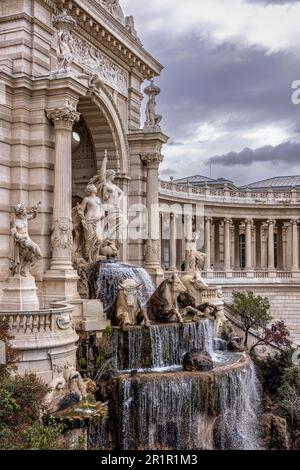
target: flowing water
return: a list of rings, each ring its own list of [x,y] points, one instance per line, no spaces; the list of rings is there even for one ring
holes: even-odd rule
[[[139,292],[140,300],[143,307],[145,305],[155,290],[155,286],[151,278],[145,269],[120,262],[120,261],[115,260],[98,261],[98,271],[94,268],[92,272],[97,274],[95,279],[90,279],[90,282],[94,285],[94,289],[96,293],[96,297],[103,303],[104,311],[107,312],[114,304],[117,294],[119,285],[126,279],[134,279],[143,286]]]
[[[150,368],[153,369],[163,369],[181,365],[183,354],[188,351],[199,350],[204,350],[211,354],[214,361],[217,358],[214,350],[214,320],[206,319],[198,322],[191,322],[181,325],[177,323],[173,323],[161,325],[151,325],[149,329],[142,327],[130,327],[126,333],[115,330],[113,340],[114,344],[115,364],[116,369],[121,370]]]
[[[153,325],[149,330],[142,327],[131,328],[127,333],[127,348],[124,356],[129,358],[125,364],[128,368],[127,373],[134,369],[138,369],[137,376],[123,375],[117,380],[115,405],[118,409],[118,437],[114,445],[119,449],[129,450],[136,449],[154,450],[167,449],[173,450],[230,449],[251,450],[260,448],[258,429],[259,388],[253,364],[238,354],[226,351],[224,341],[214,338],[214,321],[207,319],[197,323]],[[205,373],[190,373],[182,371],[181,362],[183,353],[193,350],[205,350],[211,354],[217,373],[213,371]],[[124,345],[124,332],[115,332],[115,347],[121,347],[121,337]],[[145,352],[149,353],[145,362]],[[117,359],[116,354],[116,365],[120,366]]]
[[[183,373],[171,374],[165,374],[141,377],[137,380],[129,378],[123,381],[123,393],[121,409],[122,421],[122,438],[120,444],[121,448],[127,450],[139,448],[147,450],[172,449],[178,450],[227,449],[253,450],[259,448],[259,442],[257,416],[257,407],[259,402],[254,368],[250,366],[241,370],[234,370],[219,376],[215,380],[203,382],[201,374],[191,375]]]

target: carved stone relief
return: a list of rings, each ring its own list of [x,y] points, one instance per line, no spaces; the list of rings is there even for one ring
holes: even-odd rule
[[[54,73],[68,72],[73,62],[75,62],[87,71],[100,79],[114,89],[127,97],[128,91],[128,73],[120,67],[93,46],[86,41],[74,36],[72,31],[76,23],[74,19],[64,10],[62,13],[54,18],[53,22],[56,32],[53,44],[56,49],[58,64],[56,71]]]

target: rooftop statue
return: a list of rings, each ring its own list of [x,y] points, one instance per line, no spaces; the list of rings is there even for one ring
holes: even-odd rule
[[[162,116],[156,114],[156,97],[160,92],[160,88],[154,84],[154,79],[152,79],[150,85],[146,87],[144,91],[147,96],[148,94],[148,102],[146,108],[146,119],[144,128],[160,127],[159,126],[162,119]]]
[[[118,0],[99,0],[99,3],[114,17],[124,25],[125,25],[125,17],[121,7]]]
[[[15,215],[10,224],[10,230],[13,240],[10,262],[10,269],[12,277],[17,276],[27,277],[30,275],[29,268],[35,264],[42,256],[42,253],[39,246],[34,242],[31,239],[28,232],[28,221],[36,218],[38,210],[41,206],[41,201],[38,204],[28,209],[24,203],[20,203],[15,206]]]

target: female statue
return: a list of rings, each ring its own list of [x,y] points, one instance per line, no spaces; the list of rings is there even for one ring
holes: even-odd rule
[[[76,210],[80,220],[83,230],[83,258],[90,262],[96,261],[99,255],[101,245],[103,238],[103,224],[104,214],[101,201],[97,194],[97,189],[95,185],[89,184],[86,189],[86,195],[81,204],[77,204]],[[77,232],[77,239],[80,237],[78,229]]]
[[[10,224],[10,230],[13,238],[12,253],[11,251],[10,269],[12,276],[20,275],[27,278],[30,274],[28,269],[32,266],[43,256],[39,246],[31,240],[28,231],[28,221],[36,218],[38,210],[41,206],[41,201],[38,204],[29,209],[27,209],[24,203],[17,204],[15,207],[15,215]]]
[[[105,151],[104,157],[99,175],[97,175],[91,179],[90,184],[96,185],[98,194],[101,199],[104,206],[104,210],[106,211],[106,216],[105,220],[106,230],[105,238],[108,240],[120,240],[120,233],[122,229],[127,222],[120,210],[121,203],[124,193],[114,182],[117,173],[113,170],[107,170],[107,162],[108,160],[107,151]]]

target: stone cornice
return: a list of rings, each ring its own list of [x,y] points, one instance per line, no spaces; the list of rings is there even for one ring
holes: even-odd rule
[[[59,9],[68,8],[69,12],[76,20],[79,26],[85,30],[100,42],[131,67],[141,73],[144,79],[148,79],[161,73],[163,66],[151,56],[127,30],[124,26],[120,23],[99,4],[92,0],[90,0],[88,4],[82,0],[57,0],[53,1],[47,0],[42,0],[56,15]]]

